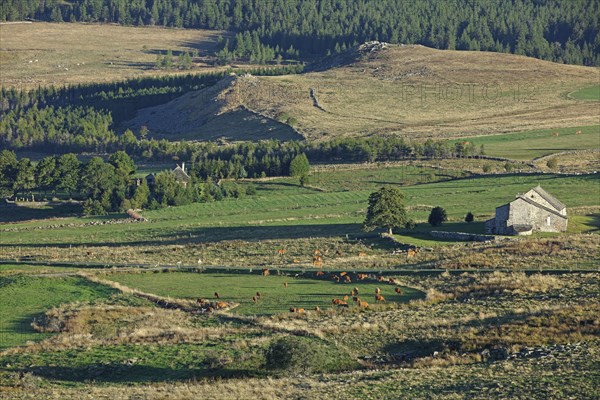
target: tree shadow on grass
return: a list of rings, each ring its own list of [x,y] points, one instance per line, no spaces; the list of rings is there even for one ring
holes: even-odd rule
[[[374,246],[388,246],[375,235],[363,232],[361,224],[323,224],[321,225],[295,225],[273,226],[255,226],[211,227],[174,231],[146,240],[131,241],[125,238],[121,241],[109,243],[103,242],[80,242],[74,243],[57,241],[52,243],[18,244],[22,248],[53,247],[65,247],[76,246],[94,247],[147,246],[161,246],[206,243],[240,240],[251,242],[270,240],[279,240],[316,238],[347,237],[351,240],[366,240]],[[0,247],[15,247],[11,244],[0,244]]]
[[[76,382],[91,381],[109,383],[131,383],[154,382],[184,380],[213,377],[226,378],[246,378],[260,375],[254,370],[244,369],[212,369],[199,367],[193,368],[173,368],[131,364],[125,363],[92,363],[78,367],[64,366],[52,366],[48,365],[17,369],[2,368],[3,370],[20,373],[27,373],[53,380]]]
[[[81,205],[77,204],[61,204],[57,203],[41,207],[26,206],[20,205],[0,205],[0,223],[19,222],[52,218],[63,218],[79,216],[81,215]]]

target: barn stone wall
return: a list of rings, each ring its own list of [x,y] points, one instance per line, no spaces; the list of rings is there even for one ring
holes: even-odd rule
[[[519,198],[510,203],[509,212],[509,216],[506,225],[509,227],[513,225],[531,225],[534,231],[551,232],[558,232],[566,230],[567,226],[567,219],[541,208],[531,204],[520,198]]]

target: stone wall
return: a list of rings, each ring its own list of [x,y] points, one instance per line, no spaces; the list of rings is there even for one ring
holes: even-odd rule
[[[552,232],[558,232],[565,231],[567,227],[567,220],[553,213],[530,204],[524,200],[519,198],[511,203],[510,214],[507,225],[509,226],[516,225],[525,224],[533,226],[533,231]]]
[[[495,241],[499,239],[499,238],[493,235],[476,234],[460,232],[431,231],[429,234],[433,237],[439,239],[461,241],[473,241],[480,242]]]

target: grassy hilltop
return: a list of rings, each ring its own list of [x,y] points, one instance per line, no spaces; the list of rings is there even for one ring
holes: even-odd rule
[[[164,74],[155,68],[158,53],[163,55],[170,49],[176,56],[182,51],[188,52],[198,50],[198,57],[195,61],[196,68],[205,72],[215,70],[212,64],[214,51],[218,37],[226,32],[210,30],[191,30],[150,27],[141,28],[102,24],[62,24],[38,22],[34,23],[0,24],[0,67],[2,71],[0,82],[1,86],[29,89],[47,85],[61,86],[69,84],[76,84],[105,82]]]
[[[173,139],[180,137],[200,140],[220,135],[234,139],[246,140],[245,132],[253,129],[258,122],[240,116],[234,125],[216,125],[208,122],[226,116],[231,117],[245,109],[292,125],[306,138],[312,140],[326,140],[342,136],[403,135],[411,138],[454,137],[598,124],[598,103],[585,104],[568,96],[571,92],[596,84],[599,78],[599,70],[589,67],[563,65],[521,56],[497,53],[438,50],[416,45],[365,45],[357,50],[323,61],[318,71],[293,76],[261,77],[244,76],[230,81],[216,91],[212,88],[201,92],[188,94],[167,104],[140,111],[138,117],[129,125],[138,127],[144,125]],[[179,115],[176,127],[171,127],[164,121],[172,115]]]

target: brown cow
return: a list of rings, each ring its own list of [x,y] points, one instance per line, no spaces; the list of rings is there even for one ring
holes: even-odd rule
[[[375,297],[375,301],[378,302],[386,302],[385,298],[383,297],[385,296],[380,295],[376,295]]]
[[[375,292],[376,296],[377,295],[381,294],[381,289],[378,287],[376,287]]]
[[[295,313],[297,309],[293,307],[292,306],[289,310],[291,313]]]
[[[282,256],[286,254],[287,250],[283,249],[278,249],[280,250],[277,250],[278,255]]]
[[[197,301],[197,302],[199,305],[203,305],[207,302],[206,300],[202,298],[198,298]]]
[[[360,273],[358,274],[357,275],[357,279],[362,280],[364,280],[368,278],[368,276],[369,275]]]
[[[364,252],[359,252],[358,255],[358,257],[365,257],[368,255]]]
[[[353,299],[354,302],[359,302],[361,301],[360,297],[356,296],[354,296]]]
[[[320,277],[324,275],[325,273],[322,271],[317,271],[316,273],[315,271],[315,276],[318,277]]]
[[[402,295],[403,293],[402,289],[399,287],[397,287],[394,289],[397,294]]]
[[[298,313],[305,313],[305,309],[303,308],[299,308],[295,311]]]
[[[365,301],[359,301],[358,304],[359,308],[367,308],[369,307],[369,303]]]
[[[355,286],[353,290],[358,296],[359,292],[359,289],[356,287]]]
[[[341,277],[348,275],[347,274],[347,272],[340,272],[339,275]]]
[[[227,307],[229,305],[225,302],[217,302],[215,306],[218,309],[222,309]]]
[[[416,249],[408,249],[407,252],[407,258],[412,258],[414,257],[418,254],[418,250]]]
[[[333,278],[334,281],[339,282],[340,280],[340,278],[336,275],[334,275]]]
[[[214,295],[215,298],[219,299],[220,297],[219,293],[217,292],[215,292]]]
[[[348,305],[347,301],[346,301],[339,299],[333,299],[332,302],[333,306],[334,305],[344,306],[347,307]]]
[[[385,277],[381,276],[378,276],[377,279],[379,282],[384,282],[386,281]]]
[[[344,278],[344,282],[347,283],[351,283],[352,281],[349,275],[346,275]]]
[[[391,284],[395,285],[397,283],[395,279],[393,278],[389,278],[388,282]]]
[[[351,296],[355,296],[359,293],[357,293],[353,290],[350,292]]]
[[[263,276],[267,276],[271,274],[270,273],[269,269],[262,269],[262,274]]]
[[[349,298],[348,294],[347,296],[346,294],[343,298],[344,301],[347,301]]]

